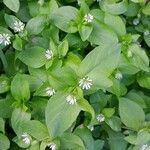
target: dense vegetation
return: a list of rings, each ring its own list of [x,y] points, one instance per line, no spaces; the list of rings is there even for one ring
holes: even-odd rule
[[[145,0],[19,0],[0,0],[0,101],[0,150],[19,150],[23,149],[32,150],[43,150],[47,149],[54,150],[150,150],[150,69],[149,65],[150,47],[150,2]]]

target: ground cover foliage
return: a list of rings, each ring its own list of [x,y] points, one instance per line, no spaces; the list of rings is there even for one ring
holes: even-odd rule
[[[32,150],[115,150],[150,150],[150,69],[149,65],[150,47],[150,2],[145,0],[19,0],[0,0],[0,150],[19,150],[23,149]]]

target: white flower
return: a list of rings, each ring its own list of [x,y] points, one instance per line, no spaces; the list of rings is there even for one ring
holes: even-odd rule
[[[45,55],[45,56],[48,60],[51,59],[52,59],[53,55],[53,54],[52,50],[48,49],[47,48]]]
[[[134,26],[135,25],[138,25],[140,23],[140,19],[139,18],[135,18],[133,21]]]
[[[92,80],[88,77],[85,77],[79,80],[79,85],[82,89],[86,89],[87,90],[91,88],[92,84]]]
[[[48,145],[49,149],[54,150],[58,149],[57,148],[56,144],[55,143],[51,143]]]
[[[74,105],[76,102],[76,97],[72,95],[68,95],[66,98],[66,100],[70,105]]]
[[[147,30],[145,30],[144,35],[147,36],[150,34],[150,32],[147,28]]]
[[[47,96],[51,96],[55,94],[55,90],[51,87],[47,87],[46,90],[46,92]]]
[[[22,135],[22,139],[24,143],[29,145],[31,143],[29,135],[27,133],[23,133]]]
[[[142,145],[141,150],[150,150],[150,146],[146,145],[148,144],[143,144],[145,145]]]
[[[121,80],[123,77],[123,76],[121,72],[117,72],[115,75],[115,77],[117,80]]]
[[[15,32],[19,32],[23,31],[25,26],[23,22],[22,24],[22,22],[18,20],[17,22],[17,19],[14,23],[14,28]]]
[[[105,116],[102,114],[98,114],[96,118],[98,122],[103,122],[105,120]]]
[[[4,34],[0,34],[0,44],[4,44],[5,46],[10,44],[11,43],[10,40],[10,36],[8,34],[2,33]]]
[[[87,13],[84,17],[84,21],[86,21],[88,23],[92,22],[94,18],[92,14],[91,16],[90,12],[88,15]]]
[[[133,56],[133,53],[129,50],[128,49],[127,55],[129,58]]]

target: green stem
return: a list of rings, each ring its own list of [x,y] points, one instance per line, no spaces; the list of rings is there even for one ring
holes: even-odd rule
[[[2,62],[4,69],[5,73],[6,72],[8,71],[8,64],[5,56],[1,48],[0,51],[0,58]]]

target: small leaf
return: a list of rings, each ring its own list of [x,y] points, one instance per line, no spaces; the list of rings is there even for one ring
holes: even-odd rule
[[[58,49],[60,56],[64,56],[62,57],[66,56],[67,53],[69,49],[68,41],[66,40],[64,40],[58,47]]]
[[[4,99],[0,99],[0,117],[5,118],[10,118],[11,117],[12,109],[12,105],[14,101],[12,97],[10,98]]]
[[[21,125],[24,131],[25,132],[26,132],[30,135],[35,138],[39,141],[41,141],[48,138],[49,137],[47,128],[46,127],[46,126],[39,121],[35,120],[30,120],[32,121],[27,121],[25,122]]]
[[[142,9],[142,12],[146,15],[150,15],[150,3],[146,3],[148,4]]]
[[[29,85],[28,81],[20,74],[17,74],[13,79],[11,85],[11,92],[13,97],[18,101],[22,100],[25,101],[29,100],[30,96],[30,92]]]
[[[110,126],[112,130],[117,131],[115,132],[121,131],[121,122],[120,118],[116,116],[112,116],[111,118],[105,120],[106,123]]]
[[[131,64],[144,71],[149,72],[149,59],[145,51],[143,50],[145,49],[143,49],[137,45],[136,44],[132,44],[131,46],[130,44],[128,51],[131,51],[133,53],[133,57],[131,57],[130,62]]]
[[[19,0],[3,0],[3,3],[11,10],[17,13],[19,10],[20,4]]]
[[[22,126],[23,124],[31,119],[31,114],[26,112],[20,108],[16,108],[16,110],[15,108],[12,114],[11,120],[11,124],[13,129],[19,138],[20,136],[21,138],[21,136],[24,132],[24,130]]]
[[[144,34],[144,39],[147,45],[150,47],[150,34],[146,36]]]
[[[34,68],[39,68],[43,66],[46,62],[47,61],[45,55],[45,51],[47,51],[43,48],[36,46],[23,50],[20,54],[19,52],[18,58],[27,65]]]
[[[1,131],[4,135],[5,131],[5,122],[3,118],[0,118],[0,133]]]
[[[46,16],[39,16],[35,17],[29,20],[26,26],[26,28],[29,34],[32,35],[36,35],[40,33],[44,28],[46,25]]]
[[[91,116],[93,120],[95,118],[95,114],[94,110],[90,104],[89,104],[87,100],[83,99],[82,99],[78,101],[78,105],[81,109],[82,110],[88,112]]]
[[[108,118],[113,117],[111,116],[115,113],[115,109],[113,108],[105,108],[102,110],[102,114],[106,117]]]
[[[150,132],[145,130],[141,130],[140,132],[139,130],[136,141],[136,145],[140,145],[148,143],[150,139]]]
[[[63,31],[70,33],[72,33],[77,32],[78,28],[77,29],[77,25],[75,21],[77,17],[78,13],[78,10],[74,7],[68,6],[65,6],[61,7],[55,10],[52,15],[52,20],[53,22],[57,27]]]
[[[8,78],[5,76],[0,76],[0,93],[4,93],[9,91],[10,87],[10,83],[9,78]]]
[[[88,39],[89,42],[91,42],[91,44],[102,45],[107,43],[109,45],[117,43],[116,44],[118,43],[118,38],[116,33],[103,23],[99,21],[95,20],[93,23],[93,29]]]
[[[138,74],[137,79],[138,84],[142,87],[148,89],[150,89],[150,73],[144,73],[146,72]]]
[[[83,25],[85,24],[81,25],[80,29],[79,30],[79,31],[82,41],[86,41],[89,37],[92,32],[93,28],[93,26],[91,25]]]
[[[122,19],[118,16],[116,16],[105,13],[105,15],[104,22],[109,26],[120,36],[127,34],[126,33],[126,28],[124,23]]]
[[[74,132],[74,134],[80,137],[84,143],[86,150],[95,150],[94,147],[94,140],[91,133],[89,129],[85,128],[77,128]]]
[[[122,13],[126,12],[128,4],[127,0],[122,0],[121,2],[113,3],[112,3],[109,1],[102,1],[100,4],[102,10],[111,14],[115,15],[124,14]],[[117,2],[115,1],[114,1],[112,2]]]
[[[120,98],[119,101],[119,112],[121,119],[122,122],[128,127],[136,131],[137,131],[142,127],[145,120],[145,115],[143,109],[136,103],[126,98]]]
[[[60,142],[61,146],[60,150],[65,150],[69,149],[78,150],[86,150],[82,140],[76,135],[75,135],[71,133],[64,133],[60,138]]]
[[[0,133],[0,149],[3,150],[8,150],[10,147],[10,143],[8,138],[4,135]]]

